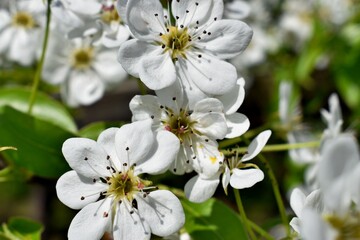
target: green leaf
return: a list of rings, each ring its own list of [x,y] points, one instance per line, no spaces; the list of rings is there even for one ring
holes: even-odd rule
[[[243,228],[243,226],[239,216],[231,209],[223,203],[215,199],[211,199],[203,203],[197,204],[198,203],[193,203],[187,200],[182,200],[182,204],[185,212],[186,218],[185,229],[191,236],[195,240],[205,240],[210,239],[215,240],[217,239],[222,240],[247,239],[247,236]]]
[[[38,91],[32,113],[34,117],[44,120],[64,129],[71,132],[76,133],[77,129],[76,125],[72,117],[68,112],[64,106],[46,95]],[[10,106],[20,111],[25,113],[28,111],[30,95],[30,90],[26,88],[4,88],[0,90],[0,107],[5,106]]]
[[[3,239],[18,240],[16,239],[27,240],[40,240],[41,238],[41,234],[43,230],[43,226],[39,223],[29,219],[17,217],[14,217],[9,220],[8,224],[3,224],[2,228],[2,232],[0,235],[0,240]]]
[[[48,122],[33,117],[18,111],[10,107],[4,107],[0,108],[0,145],[9,145],[17,147],[18,151],[8,151],[2,152],[6,159],[15,165],[24,168],[34,174],[43,177],[52,178],[56,178],[69,169],[67,162],[63,158],[61,150],[63,142],[67,139],[74,136],[73,134]]]
[[[81,137],[88,138],[95,140],[96,140],[101,132],[108,128],[113,127],[120,127],[126,123],[124,122],[94,122],[96,123],[92,123],[79,130],[79,134]]]

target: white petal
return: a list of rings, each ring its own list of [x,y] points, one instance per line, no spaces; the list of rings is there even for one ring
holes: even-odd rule
[[[206,114],[199,114],[195,112],[191,115],[191,120],[195,121],[193,128],[200,132],[203,136],[212,139],[212,140],[223,139],[227,133],[228,126],[227,125],[225,118],[223,114],[214,112],[210,112]]]
[[[140,214],[135,210],[133,214],[130,214],[129,207],[125,207],[125,203],[121,203],[115,217],[115,223],[113,227],[114,239],[119,240],[145,240],[150,239],[151,235],[151,231],[148,222],[144,221],[143,217],[138,215]]]
[[[311,240],[315,239],[320,240],[335,240],[335,233],[327,223],[325,223],[321,216],[313,210],[311,209],[304,209],[303,216],[301,223],[301,236],[306,240]]]
[[[144,218],[147,224],[149,224],[152,233],[158,236],[164,237],[174,233],[178,231],[183,226],[185,221],[185,217],[182,206],[178,198],[174,194],[169,191],[165,190],[158,190],[151,192],[147,197],[137,196],[136,198],[138,206],[138,212],[140,216]]]
[[[327,205],[332,209],[346,209],[351,200],[348,186],[348,178],[359,163],[360,156],[356,140],[351,135],[343,135],[333,140],[328,140],[323,148],[320,163],[319,161],[318,179],[320,186],[324,193],[324,199]]]
[[[106,167],[109,166],[107,158],[108,154],[104,150],[98,143],[90,139],[84,138],[70,138],[65,141],[62,148],[63,155],[70,166],[73,169],[79,174],[88,178],[95,178],[107,176],[109,173]]]
[[[116,149],[119,160],[123,163],[125,163],[131,166],[139,162],[143,161],[148,154],[154,146],[155,136],[151,128],[152,124],[151,119],[127,124],[122,126],[116,134],[115,139]]]
[[[218,175],[216,178],[208,179],[203,179],[201,178],[197,175],[189,180],[186,184],[184,189],[186,196],[191,202],[195,202],[198,203],[203,202],[209,199],[213,196],[220,181]]]
[[[207,23],[212,22],[214,18],[220,19],[222,17],[224,5],[222,0],[199,0],[195,1],[191,0],[182,0],[180,1],[172,1],[172,7],[171,5],[173,15],[179,17],[178,22],[182,23],[185,26],[194,26],[197,20],[200,23],[196,25],[199,27]],[[197,3],[198,5],[194,4]],[[197,17],[190,17],[195,16]],[[188,13],[185,12],[188,11]]]
[[[112,127],[107,129],[100,133],[97,140],[98,144],[104,149],[110,158],[108,159],[109,163],[107,164],[112,164],[110,165],[116,168],[114,169],[121,169],[121,163],[118,158],[117,156],[115,142],[115,138],[116,134],[119,130],[119,128]]]
[[[27,66],[31,64],[35,61],[35,55],[39,41],[39,32],[35,30],[29,31],[22,29],[18,29],[14,35],[12,41],[10,45],[9,53],[8,54],[10,59],[19,63],[25,66]]]
[[[232,174],[230,180],[230,184],[233,188],[240,189],[252,187],[254,185],[258,182],[262,181],[264,178],[264,173],[259,169],[236,169],[236,168],[232,170]]]
[[[240,0],[233,0],[235,1],[228,2],[225,4],[224,13],[224,18],[236,19],[240,20],[245,18],[249,16],[251,11],[251,9],[250,4],[244,1]]]
[[[186,97],[184,93],[184,90],[181,85],[179,81],[175,81],[173,84],[168,87],[155,91],[160,103],[165,103],[163,104],[172,109],[176,109],[180,106],[184,106],[186,103]],[[176,102],[171,99],[176,98]]]
[[[214,22],[210,27],[205,30],[212,33],[210,36],[203,37],[197,44],[200,48],[205,49],[210,52],[217,57],[223,59],[229,59],[234,57],[244,51],[249,44],[251,40],[253,33],[252,29],[248,25],[243,22],[235,20],[222,20]]]
[[[226,115],[226,120],[228,128],[228,131],[226,136],[224,137],[228,138],[232,138],[240,136],[246,132],[249,129],[250,123],[247,117],[244,115],[236,112],[230,115]]]
[[[192,160],[192,164],[195,171],[204,179],[211,178],[218,173],[220,166],[220,162],[223,162],[224,156],[218,149],[218,145],[216,141],[208,140],[207,142],[202,138],[193,138],[192,141],[197,144],[194,146],[195,150],[196,158]]]
[[[142,82],[149,88],[153,90],[157,90],[162,89],[171,85],[176,81],[176,74],[175,67],[173,63],[169,54],[165,52],[164,54],[144,57],[141,62],[139,73],[139,76]]]
[[[70,71],[70,67],[69,65],[65,65],[55,57],[50,57],[50,60],[48,57],[46,61],[45,61],[42,73],[42,78],[47,82],[55,85],[60,84],[65,82],[65,81],[69,76]]]
[[[80,209],[84,207],[89,204],[98,200],[101,192],[106,191],[107,185],[99,182],[97,178],[94,184],[93,179],[85,177],[79,175],[74,171],[69,171],[62,175],[57,182],[56,187],[57,195],[60,201],[69,207],[73,209]],[[84,198],[82,201],[82,196]]]
[[[292,218],[289,224],[293,229],[295,231],[299,234],[300,234],[301,220],[297,217],[293,217],[295,218]]]
[[[295,188],[292,192],[290,198],[290,205],[293,210],[297,216],[301,218],[301,213],[304,207],[305,203],[306,196],[305,195],[299,188]]]
[[[122,81],[126,79],[127,75],[126,71],[124,70],[119,62],[117,62],[117,56],[116,51],[112,50],[104,51],[98,53],[95,60],[92,65],[95,70],[99,75],[100,77],[107,85],[112,84],[112,85],[117,84]]]
[[[0,32],[0,53],[4,53],[5,52],[8,50],[15,33],[15,29],[11,27],[9,27]]]
[[[150,40],[159,39],[159,33],[164,33],[165,31],[164,17],[163,13],[164,11],[160,1],[156,0],[140,0],[136,1],[129,1],[126,8],[126,21],[128,25],[130,30],[135,37],[142,40]]]
[[[86,206],[79,212],[77,214],[72,221],[69,228],[68,233],[68,240],[80,240],[101,239],[104,233],[110,228],[111,224],[111,199],[107,198],[107,199],[103,200],[93,203],[91,203]]]
[[[223,105],[218,99],[212,98],[206,98],[196,103],[195,107],[194,107],[193,111],[199,113],[207,113],[212,112],[223,113],[223,109],[224,109]]]
[[[78,0],[74,1],[71,1],[71,4],[69,4],[69,9],[77,13],[79,13],[87,15],[93,15],[99,13],[102,7],[102,3],[101,5],[97,0]]]
[[[156,135],[156,142],[153,147],[151,152],[146,160],[142,163],[138,163],[135,169],[135,173],[139,174],[142,173],[146,173],[150,174],[155,175],[163,173],[168,170],[170,166],[174,161],[178,153],[180,146],[180,142],[178,138],[174,134],[167,131],[159,131]]]
[[[230,182],[230,170],[227,165],[226,167],[225,165],[225,171],[223,172],[222,179],[222,185],[225,192],[226,194],[227,192],[227,187]]]
[[[121,20],[126,21],[126,9],[128,1],[129,0],[118,0],[116,5],[117,11],[121,19]]]
[[[136,77],[139,77],[139,73],[141,66],[142,59],[146,56],[154,55],[154,54],[162,52],[160,51],[161,47],[155,46],[146,42],[137,40],[136,39],[132,39],[123,43],[120,47],[118,54],[118,60],[124,69],[130,74]]]
[[[132,98],[132,99],[129,104],[130,109],[133,115],[132,117],[132,121],[137,121],[142,120],[149,119],[153,116],[155,121],[159,119],[160,119],[161,115],[160,102],[159,104],[158,99],[156,96],[148,95],[143,96],[137,95]]]
[[[89,105],[95,102],[100,99],[103,95],[105,90],[105,86],[104,84],[97,74],[91,71],[75,71],[77,72],[72,72],[69,78],[67,88],[63,87],[64,90],[63,95],[67,102],[71,106],[76,106],[76,103],[82,105]],[[71,104],[74,103],[75,105]]]
[[[200,58],[193,56],[189,57],[185,62],[188,71],[188,75],[193,83],[202,91],[207,94],[212,95],[220,95],[224,94],[228,92],[235,87],[237,78],[237,73],[235,67],[229,63],[207,54],[202,54],[202,57]],[[183,82],[189,80],[182,79]]]
[[[239,78],[235,86],[232,90],[225,94],[220,96],[216,97],[223,103],[224,107],[225,114],[231,114],[236,112],[242,104],[245,97],[245,92],[244,88],[245,84],[245,80],[243,78]]]
[[[3,9],[0,9],[0,31],[2,31],[5,27],[6,26],[11,23],[11,18],[8,12]]]
[[[102,40],[103,45],[108,48],[120,47],[121,44],[130,38],[130,36],[131,36],[129,31],[128,28],[121,24],[118,24],[117,22],[117,26],[115,30],[112,30],[109,32],[104,31],[103,33]]]
[[[258,155],[263,148],[267,142],[271,135],[271,131],[270,130],[266,130],[266,131],[261,132],[250,144],[247,151],[248,153],[243,156],[241,160],[244,161],[246,161],[252,159],[257,155]]]

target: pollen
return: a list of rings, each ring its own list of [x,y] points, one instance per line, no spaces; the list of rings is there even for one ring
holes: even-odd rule
[[[117,11],[113,4],[112,6],[108,7],[103,7],[101,15],[101,20],[107,24],[111,24],[112,22],[116,22],[120,23],[121,21],[121,19],[117,12]]]
[[[183,142],[187,139],[189,138],[190,134],[191,134],[195,131],[194,126],[193,126],[195,122],[190,118],[190,114],[185,110],[181,109],[181,110],[178,114],[174,113],[171,109],[166,109],[167,116],[166,120],[163,121],[165,130],[167,130],[171,132],[177,136],[181,142]]]
[[[191,45],[190,46],[191,39],[190,35],[188,33],[188,28],[179,29],[176,27],[172,26],[167,28],[167,33],[161,35],[162,42],[161,45],[164,46],[164,51],[170,51],[172,59],[174,60],[179,58],[180,57],[186,58],[186,51]]]
[[[355,213],[339,218],[341,217],[331,215],[325,216],[325,220],[335,229],[337,230],[337,240],[356,239],[360,239],[360,215],[359,213]]]
[[[28,29],[34,28],[36,24],[34,19],[29,13],[25,12],[18,12],[13,16],[12,20],[12,24],[17,27],[20,27]]]
[[[85,48],[80,48],[74,51],[72,55],[72,59],[71,59],[73,67],[79,69],[84,69],[89,68],[94,57],[93,49],[90,47],[83,47]]]
[[[215,156],[211,156],[210,159],[211,163],[214,164],[216,163],[217,159]]]

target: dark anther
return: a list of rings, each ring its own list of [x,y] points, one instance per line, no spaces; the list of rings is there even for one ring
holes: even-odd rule
[[[189,164],[190,162],[190,160],[187,160],[186,163]]]
[[[172,100],[175,101],[176,99],[176,97],[173,97]]]
[[[211,32],[206,33],[209,35],[211,35]]]
[[[163,109],[165,107],[161,105],[160,104],[160,108]]]
[[[108,156],[107,154],[107,160],[111,159],[110,158],[109,154]]]
[[[184,28],[184,25],[180,25],[180,28]]]
[[[193,156],[193,159],[196,159],[196,156]]]
[[[127,166],[127,163],[123,163],[123,166]]]
[[[151,115],[151,118],[154,119],[154,117],[155,116]]]
[[[179,19],[179,16],[174,17],[177,19]]]
[[[214,20],[215,22],[217,19],[217,17],[215,17]]]
[[[205,30],[202,32],[205,34],[208,32]]]
[[[89,159],[86,157],[83,159],[86,161]]]
[[[93,179],[93,183],[97,182],[96,181],[96,179]]]
[[[205,142],[209,142],[209,139],[205,139]]]
[[[186,13],[189,13],[189,10],[186,10]]]
[[[107,180],[101,177],[100,178],[101,182],[106,183],[107,183]]]
[[[170,28],[165,29],[167,30],[167,32],[171,31],[168,29]]]
[[[197,6],[200,4],[197,2],[194,4]]]
[[[198,37],[198,40],[201,40],[201,37]]]
[[[137,201],[138,200],[134,199],[132,201],[132,207],[136,209],[138,209],[138,206]]]
[[[160,33],[159,32],[159,36],[162,36],[164,34]]]
[[[111,169],[110,166],[105,167],[108,169],[106,170],[110,170]]]
[[[203,56],[200,54],[197,56],[200,58]]]
[[[175,168],[172,170],[175,172],[178,170]]]
[[[196,21],[196,24],[199,24],[199,21]]]
[[[162,48],[164,49],[166,47],[163,43]]]
[[[158,14],[157,13],[154,14],[157,18]]]
[[[126,151],[130,150],[129,149],[129,147],[126,147]]]
[[[83,196],[82,195],[81,200],[84,200],[86,198]]]

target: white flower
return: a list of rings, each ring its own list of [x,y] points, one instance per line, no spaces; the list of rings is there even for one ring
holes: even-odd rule
[[[329,111],[328,111],[324,109],[321,110],[321,114],[325,123],[327,124],[327,129],[324,130],[324,138],[332,138],[336,137],[341,133],[341,129],[343,122],[341,110],[338,95],[334,93],[329,97],[328,103],[329,101]]]
[[[94,46],[89,39],[77,39],[69,40],[58,35],[54,35],[50,40],[42,75],[45,81],[57,85],[61,85],[61,92],[63,100],[70,106],[88,105],[94,103],[102,97],[106,89],[109,89],[117,85],[126,78],[127,74],[116,60],[116,51],[99,46]]]
[[[74,209],[81,209],[72,221],[69,228],[68,239],[100,239],[105,232],[112,232],[115,240],[150,239],[151,235],[166,236],[178,231],[184,223],[184,213],[180,202],[171,192],[164,190],[151,191],[157,188],[152,186],[150,181],[144,180],[139,177],[140,173],[158,174],[164,172],[172,162],[179,148],[178,140],[171,134],[167,132],[161,132],[154,134],[151,130],[151,121],[146,121],[124,125],[120,128],[110,128],[101,133],[97,141],[84,138],[72,138],[65,141],[62,150],[65,158],[73,170],[62,175],[58,181],[56,187],[58,197],[64,204]]]
[[[54,14],[57,18],[59,26],[63,28],[63,31],[67,32],[69,38],[74,38],[90,36],[90,35],[98,40],[93,44],[102,44],[109,48],[118,47],[130,37],[130,32],[124,24],[123,20],[119,15],[115,7],[117,3],[116,0],[95,0],[86,2],[75,0],[57,0],[51,3]]]
[[[307,197],[298,190],[293,192],[290,203],[298,218],[295,218],[290,222],[294,229],[299,233],[302,238],[307,240],[314,239],[359,239],[360,235],[360,205],[359,207],[360,199],[359,189],[360,177],[360,157],[358,145],[355,139],[349,135],[342,135],[334,139],[327,141],[323,148],[317,175],[319,183],[319,190],[312,193]]]
[[[221,20],[223,9],[223,2],[219,0],[187,0],[173,1],[166,14],[159,0],[129,0],[126,6],[126,22],[135,38],[126,42],[120,47],[118,59],[128,73],[140,78],[149,89],[158,90],[170,86],[184,88],[190,103],[194,102],[207,96],[222,95],[228,92],[235,86],[237,78],[236,68],[222,59],[230,59],[242,52],[249,43],[253,32],[245,23],[234,20]],[[179,80],[181,84],[176,84]]]
[[[8,60],[14,61],[26,66],[33,64],[36,58],[36,52],[41,43],[40,38],[41,40],[42,31],[45,21],[45,6],[42,0],[35,0],[31,1],[21,0],[9,2],[9,12],[4,9],[0,9],[0,55],[5,55]]]
[[[218,173],[211,178],[205,179],[200,176],[195,176],[188,181],[185,186],[185,194],[190,201],[197,202],[202,202],[212,197],[220,181],[219,177],[222,173],[222,186],[227,194],[227,187],[229,183],[233,188],[240,189],[251,187],[258,182],[263,180],[264,176],[263,172],[254,164],[244,163],[246,161],[253,159],[260,152],[267,142],[271,134],[271,130],[267,130],[262,132],[251,142],[245,155],[243,155],[241,159],[238,158],[238,154],[230,158],[226,158],[224,162],[224,167],[220,169]]]

